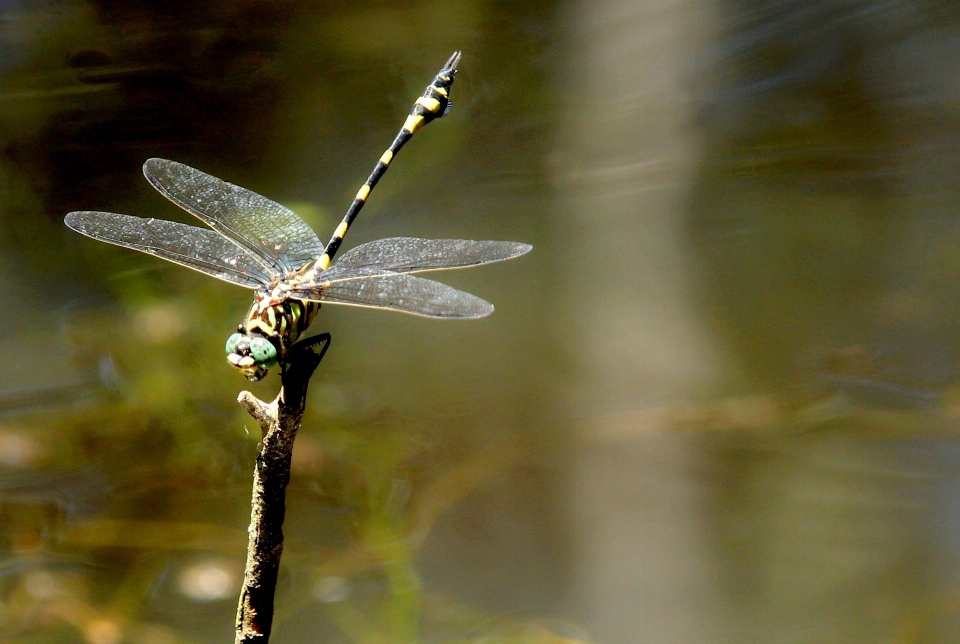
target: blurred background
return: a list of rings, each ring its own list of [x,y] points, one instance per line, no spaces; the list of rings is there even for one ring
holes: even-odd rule
[[[61,223],[68,210],[96,209],[196,223],[148,186],[139,167],[153,155],[183,162],[289,205],[326,239],[424,87],[455,48],[464,50],[451,115],[422,131],[398,157],[352,229],[345,246],[394,235],[525,241],[535,250],[517,261],[442,276],[446,282],[495,302],[497,313],[479,322],[445,322],[346,307],[325,306],[313,328],[334,338],[313,383],[294,455],[274,643],[946,643],[960,641],[960,38],[960,9],[943,0],[478,2],[467,0],[391,2],[0,0],[0,351],[0,630],[16,643],[195,644],[232,641],[259,428],[234,401],[244,387],[269,401],[279,388],[275,374],[251,386],[226,364],[222,346],[249,306],[251,293],[163,261],[82,238]]]

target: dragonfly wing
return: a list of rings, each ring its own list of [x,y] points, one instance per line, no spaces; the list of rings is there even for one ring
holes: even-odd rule
[[[365,268],[375,268],[398,273],[406,273],[457,268],[507,260],[524,254],[532,249],[530,245],[516,242],[439,239],[425,239],[405,237],[381,239],[355,247],[344,254],[334,268],[349,270]]]
[[[316,285],[292,289],[290,293],[292,297],[308,300],[393,310],[430,317],[464,319],[485,317],[494,311],[493,305],[482,299],[444,284],[406,274],[388,273],[373,269],[359,269],[354,272],[339,271],[337,277],[332,270],[322,274]]]
[[[232,283],[251,288],[258,288],[271,280],[263,266],[230,241],[210,230],[165,220],[142,218],[106,212],[80,211],[68,213],[65,218],[66,225],[75,231],[98,240],[154,255]]]
[[[275,272],[298,269],[321,255],[324,247],[312,229],[293,211],[254,192],[227,182],[180,163],[152,157],[144,163],[143,171],[148,181],[166,197],[203,221],[212,228],[246,250],[262,264]]]

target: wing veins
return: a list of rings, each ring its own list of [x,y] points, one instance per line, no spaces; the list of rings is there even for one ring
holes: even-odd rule
[[[153,158],[144,163],[144,176],[161,194],[246,251],[270,272],[281,272],[298,269],[316,258],[323,251],[323,245],[312,229],[291,210],[259,194],[177,162]]]
[[[175,196],[162,184],[151,175],[145,173],[146,177],[153,187],[171,202],[193,215],[208,225],[213,230],[227,239],[253,258],[267,270],[281,272],[285,269],[276,258],[272,257],[265,251],[243,235],[229,226],[220,219],[203,212]]]
[[[165,220],[94,211],[79,211],[69,213],[64,219],[68,227],[86,236],[114,245],[149,254],[228,282],[250,288],[257,288],[270,281],[270,274],[244,250],[217,233],[207,229]]]
[[[340,279],[326,281],[289,290],[290,296],[305,300],[393,310],[422,316],[446,318],[478,318],[491,314],[494,306],[480,298],[442,283],[406,274],[379,271],[366,274],[354,274]]]
[[[397,273],[414,273],[456,269],[503,261],[517,257],[531,251],[531,245],[515,242],[462,240],[454,239],[426,239],[407,237],[395,237],[376,240],[356,247],[346,252],[329,271],[342,271],[360,268],[375,268]],[[322,273],[316,280],[323,279]]]

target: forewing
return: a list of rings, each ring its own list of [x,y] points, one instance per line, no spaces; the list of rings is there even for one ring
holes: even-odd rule
[[[489,302],[441,283],[407,274],[387,273],[373,269],[358,269],[353,273],[339,272],[339,277],[333,277],[330,271],[321,275],[321,279],[314,286],[291,289],[290,295],[300,299],[393,310],[430,317],[463,319],[478,318],[491,314],[495,308]]]
[[[532,246],[516,242],[439,239],[425,239],[405,237],[395,237],[377,240],[354,248],[343,254],[333,269],[351,270],[373,268],[399,273],[406,273],[457,268],[502,261],[522,255],[531,250]]]
[[[264,265],[274,271],[295,270],[323,254],[324,247],[312,229],[297,215],[289,209],[254,192],[227,182],[180,163],[151,157],[144,165],[144,173],[149,182],[166,197],[203,221],[213,229],[248,251]]]
[[[69,213],[65,218],[66,225],[77,232],[98,240],[150,254],[235,284],[256,289],[271,279],[264,267],[229,240],[210,230],[165,220],[142,218],[106,212],[80,211]]]

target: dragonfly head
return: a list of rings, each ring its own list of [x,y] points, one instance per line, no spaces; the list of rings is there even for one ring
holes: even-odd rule
[[[228,339],[225,347],[228,362],[244,375],[249,381],[259,381],[267,375],[268,369],[276,365],[278,361],[278,350],[269,339],[261,335],[246,332],[241,325],[237,333],[232,334]]]

